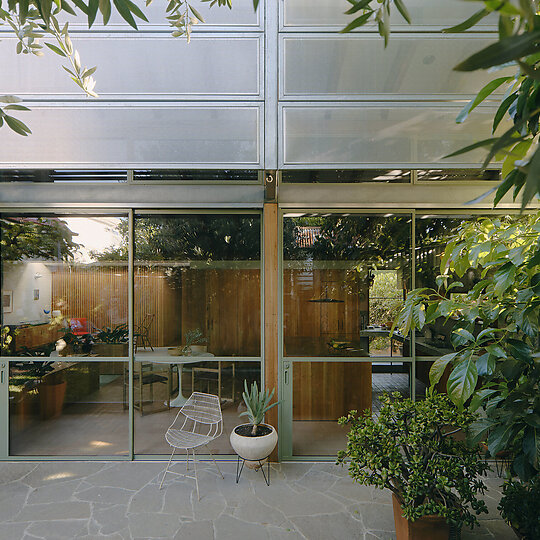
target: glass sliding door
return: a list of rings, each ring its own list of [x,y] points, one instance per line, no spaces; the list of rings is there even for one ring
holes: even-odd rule
[[[128,276],[127,259],[112,256],[121,252],[123,217],[114,215],[2,214],[1,221],[2,294],[3,299],[2,326],[8,329],[9,343],[3,343],[1,354],[9,364],[9,452],[11,456],[127,455],[129,448],[129,432],[125,380],[128,356]]]
[[[171,451],[164,438],[164,433],[187,398],[195,390],[220,396],[224,420],[224,435],[211,444],[211,451],[217,454],[233,454],[226,435],[241,421],[238,416],[244,382],[260,381],[261,333],[261,220],[259,214],[193,214],[140,214],[135,215],[134,317],[136,338],[134,373],[135,437],[135,452],[139,454],[167,454]]]
[[[394,390],[410,396],[411,360],[411,338],[396,331],[390,335],[391,326],[411,285],[411,252],[412,218],[410,214],[377,214],[310,212],[285,212],[283,219],[283,361],[284,457],[301,456],[332,456],[345,445],[345,431],[337,425],[337,419],[352,410],[377,412],[381,393]]]

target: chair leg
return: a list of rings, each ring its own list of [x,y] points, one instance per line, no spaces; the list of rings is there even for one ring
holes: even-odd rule
[[[173,447],[173,451],[172,452],[168,463],[163,475],[159,488],[161,491],[165,477],[166,473],[167,473],[173,458],[176,448]]]
[[[236,363],[232,362],[232,400],[233,404],[235,400],[235,364]]]
[[[222,383],[221,374],[221,363],[219,360],[218,365],[218,401],[221,405],[221,381]]]
[[[195,473],[195,477],[196,487],[197,491],[198,501],[200,501],[200,496],[199,489],[198,478],[196,462],[195,449],[192,449],[193,455],[193,461]]]
[[[186,463],[186,471],[189,471],[189,451],[190,450],[186,449],[187,458]]]
[[[210,449],[207,445],[205,445],[210,454],[215,465],[218,471],[222,478],[223,480],[224,478],[224,477],[213,455],[213,454]]]

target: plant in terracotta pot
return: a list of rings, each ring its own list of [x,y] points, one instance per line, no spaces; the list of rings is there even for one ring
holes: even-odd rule
[[[263,423],[265,413],[280,402],[270,403],[274,395],[274,390],[259,390],[256,382],[253,382],[250,390],[245,379],[243,397],[247,411],[240,413],[240,416],[248,416],[249,423],[236,426],[231,433],[230,438],[231,445],[237,454],[246,461],[246,465],[250,468],[259,468],[275,448],[278,438],[277,432],[273,426]]]
[[[490,467],[480,458],[477,449],[469,447],[454,436],[459,431],[466,430],[475,419],[474,415],[466,410],[459,410],[445,394],[429,394],[425,400],[414,402],[410,399],[403,399],[399,393],[381,397],[382,405],[378,418],[372,418],[370,410],[359,416],[353,411],[338,421],[343,425],[350,425],[347,448],[339,453],[337,463],[348,463],[350,476],[359,483],[388,489],[393,493],[394,517],[398,540],[411,539],[447,540],[451,533],[458,536],[463,524],[472,528],[479,523],[475,515],[487,511],[485,503],[477,498],[478,493],[483,494],[486,487],[481,478]]]

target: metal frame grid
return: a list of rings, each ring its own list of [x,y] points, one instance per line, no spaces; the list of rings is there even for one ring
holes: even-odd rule
[[[76,361],[86,362],[90,361],[103,362],[109,361],[124,362],[129,366],[128,414],[129,430],[128,450],[125,455],[80,455],[28,456],[9,455],[9,394],[6,381],[4,392],[0,392],[0,427],[5,426],[4,432],[0,438],[0,460],[21,461],[42,461],[46,459],[50,461],[91,460],[108,460],[115,461],[138,460],[163,460],[163,455],[137,454],[135,446],[135,430],[133,372],[136,355],[134,348],[134,230],[136,215],[197,215],[204,214],[209,215],[232,214],[238,215],[249,214],[260,216],[260,288],[261,323],[260,328],[261,342],[260,355],[255,357],[219,356],[213,357],[212,360],[222,360],[238,362],[260,362],[261,385],[264,385],[264,368],[263,364],[264,338],[264,312],[262,308],[264,299],[264,278],[263,265],[264,243],[264,225],[262,212],[256,209],[200,209],[196,208],[160,210],[154,209],[137,210],[132,208],[121,211],[104,206],[91,209],[67,207],[59,208],[55,206],[40,205],[41,212],[35,207],[21,206],[10,208],[0,208],[0,215],[22,214],[33,215],[48,215],[78,217],[101,215],[128,217],[128,329],[130,341],[129,356],[122,359],[115,357],[102,357],[90,359],[86,357],[74,357]],[[21,357],[0,356],[0,363],[9,366],[9,362],[21,362]],[[224,459],[232,459],[232,455],[228,455]],[[9,371],[6,378],[9,379]]]

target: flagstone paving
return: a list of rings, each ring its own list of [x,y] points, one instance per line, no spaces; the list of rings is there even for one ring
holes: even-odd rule
[[[354,484],[347,475],[346,469],[331,463],[285,463],[272,466],[270,487],[266,485],[260,472],[244,469],[239,485],[235,483],[235,462],[220,463],[225,479],[221,478],[210,463],[200,463],[199,474],[201,501],[197,500],[194,481],[170,474],[159,491],[160,474],[165,464],[157,462],[2,462],[0,466],[0,540],[70,539],[149,540],[155,538],[177,540],[386,540],[395,539],[391,500],[388,492]],[[481,517],[481,528],[463,531],[462,540],[485,539],[508,540],[514,538],[513,532],[501,519],[497,511],[501,480],[489,477],[486,499],[490,513]],[[186,464],[177,462],[174,470],[181,471]]]

